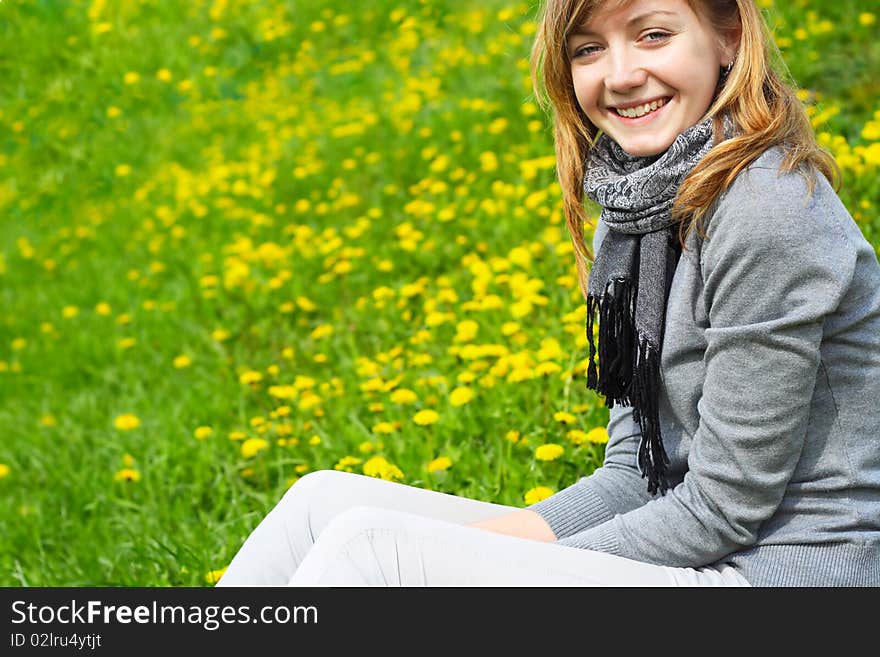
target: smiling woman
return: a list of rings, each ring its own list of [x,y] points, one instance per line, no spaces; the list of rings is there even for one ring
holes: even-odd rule
[[[684,0],[672,2],[634,3],[610,9],[604,6],[567,38],[567,50],[571,59],[571,76],[578,103],[592,125],[607,134],[628,153],[637,156],[651,156],[666,151],[677,136],[704,117],[716,93],[720,69],[732,63],[739,40],[739,29],[732,30],[720,41],[708,19],[694,12]]]

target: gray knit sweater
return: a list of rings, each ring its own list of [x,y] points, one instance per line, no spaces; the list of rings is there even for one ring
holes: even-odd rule
[[[880,267],[876,254],[826,179],[819,172],[813,196],[800,172],[779,173],[782,151],[772,147],[738,176],[706,218],[707,241],[692,231],[675,272],[667,305],[661,367],[660,416],[663,441],[671,462],[672,490],[651,497],[635,463],[640,433],[629,406],[611,408],[604,466],[551,497],[528,507],[546,519],[561,544],[673,567],[697,567],[730,563],[754,586],[880,586]],[[596,252],[608,228],[599,221],[593,243]]]

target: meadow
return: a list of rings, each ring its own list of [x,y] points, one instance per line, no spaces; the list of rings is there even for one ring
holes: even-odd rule
[[[553,494],[602,463],[608,415],[603,400],[585,387],[585,313],[555,177],[551,121],[535,104],[528,67],[537,6],[508,0],[377,0],[349,5],[325,1],[5,0],[0,12],[0,586],[207,586],[213,583],[252,529],[297,478],[311,471],[334,468],[519,507]],[[834,154],[843,171],[841,198],[872,244],[880,247],[880,45],[876,39],[880,6],[852,0],[759,1],[822,145]]]

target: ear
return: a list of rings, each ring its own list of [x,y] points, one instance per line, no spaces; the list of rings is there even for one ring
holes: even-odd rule
[[[742,32],[742,24],[738,22],[736,27],[732,30],[724,35],[722,42],[722,66],[726,66],[735,60],[738,54]]]

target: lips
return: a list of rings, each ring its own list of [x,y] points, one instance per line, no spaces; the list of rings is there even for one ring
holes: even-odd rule
[[[665,96],[645,103],[644,101],[634,105],[630,103],[628,108],[624,106],[624,109],[643,107],[646,104],[650,105],[654,101],[663,101],[662,105],[640,116],[633,116],[631,117],[620,115],[615,107],[608,107],[608,113],[625,124],[639,124],[648,122],[663,111],[670,104],[674,97]]]

